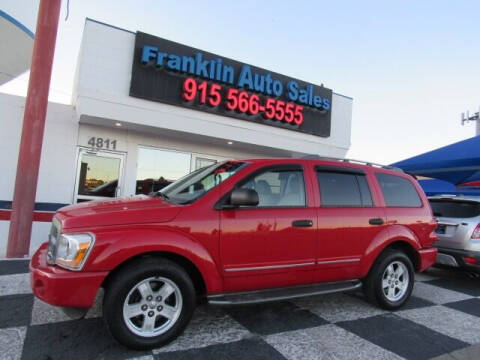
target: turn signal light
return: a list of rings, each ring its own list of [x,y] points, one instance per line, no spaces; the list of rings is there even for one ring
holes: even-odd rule
[[[465,263],[472,265],[477,265],[478,263],[478,262],[475,258],[471,257],[465,257],[462,259],[466,262]]]
[[[480,239],[480,224],[478,224],[472,234],[471,239]]]

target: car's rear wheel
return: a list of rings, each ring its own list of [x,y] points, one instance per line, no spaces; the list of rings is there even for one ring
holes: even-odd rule
[[[110,332],[117,341],[126,346],[136,349],[148,349],[166,344],[178,336],[185,328],[192,316],[196,303],[194,287],[191,280],[185,270],[177,264],[166,259],[147,258],[133,263],[119,271],[110,282],[106,291],[103,306],[104,319]]]
[[[394,310],[400,308],[406,303],[410,296],[413,288],[414,280],[414,270],[413,265],[410,259],[405,253],[398,250],[388,249],[380,255],[364,282],[364,291],[368,299],[376,303],[382,307],[389,310]]]

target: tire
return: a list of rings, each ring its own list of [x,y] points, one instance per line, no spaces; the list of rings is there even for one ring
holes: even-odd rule
[[[144,350],[162,346],[170,342],[182,333],[192,316],[196,305],[196,297],[194,287],[190,278],[183,268],[170,260],[159,258],[145,258],[134,262],[119,271],[110,282],[105,294],[103,305],[103,318],[110,333],[118,342],[130,348],[138,350]]]
[[[414,283],[414,267],[409,257],[403,252],[398,250],[388,249],[379,256],[364,282],[363,290],[366,296],[371,302],[376,303],[381,307],[388,310],[395,310],[401,308],[408,300],[412,291]]]

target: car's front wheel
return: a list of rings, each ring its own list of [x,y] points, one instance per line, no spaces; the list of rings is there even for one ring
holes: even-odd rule
[[[398,250],[389,249],[380,255],[364,282],[364,292],[369,299],[377,303],[382,307],[389,310],[394,310],[400,308],[406,303],[410,296],[414,285],[414,270],[413,265],[410,259],[405,253]]]
[[[194,310],[196,301],[194,288],[191,280],[185,270],[177,264],[166,259],[147,258],[129,265],[116,274],[106,290],[103,306],[104,319],[111,334],[123,345],[136,349],[148,349],[166,344],[171,341],[182,332],[190,320]]]

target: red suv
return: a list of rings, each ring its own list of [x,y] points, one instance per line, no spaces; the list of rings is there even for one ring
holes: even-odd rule
[[[248,304],[363,288],[367,298],[387,309],[397,309],[406,302],[412,291],[415,271],[422,271],[435,262],[437,251],[431,245],[437,238],[434,232],[436,222],[424,193],[413,178],[395,169],[350,161],[349,160],[305,159],[261,159],[223,162],[195,171],[155,193],[107,201],[83,203],[62,208],[55,215],[48,243],[43,244],[32,258],[30,267],[33,292],[46,303],[69,308],[86,309],[91,307],[100,287],[104,288],[103,315],[110,332],[121,344],[138,349],[157,347],[170,341],[180,334],[188,323],[198,301],[204,299],[214,305]]]

